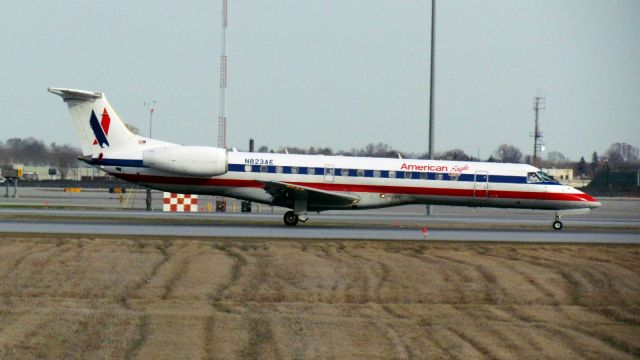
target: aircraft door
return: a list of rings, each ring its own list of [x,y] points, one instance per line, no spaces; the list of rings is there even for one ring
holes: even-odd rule
[[[335,169],[333,165],[325,165],[324,174],[324,181],[329,183],[333,183],[334,181],[334,177]]]
[[[480,200],[487,200],[489,192],[489,173],[486,171],[476,171],[474,175],[474,185],[473,198]]]

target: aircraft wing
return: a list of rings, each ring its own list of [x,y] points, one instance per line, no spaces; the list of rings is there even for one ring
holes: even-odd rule
[[[328,191],[295,184],[291,184],[284,182],[262,181],[265,190],[277,201],[292,201],[298,197],[302,197],[306,198],[309,204],[353,204],[358,202],[360,198],[356,196],[347,194]]]

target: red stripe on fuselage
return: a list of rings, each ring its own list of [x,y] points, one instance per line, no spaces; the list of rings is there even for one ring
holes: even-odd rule
[[[111,174],[113,175],[127,181],[133,182],[154,183],[162,184],[183,185],[206,186],[229,187],[240,187],[261,188],[263,187],[263,183],[253,180],[225,179],[197,178],[175,177],[156,176],[146,175],[122,174]]]
[[[292,182],[285,182],[288,184],[297,185],[327,191],[362,193],[376,193],[435,196],[469,197],[486,198],[485,190],[475,190],[475,195],[473,189],[437,188],[398,186],[373,185],[353,184],[325,183]],[[260,188],[264,186],[262,182],[254,180],[198,178],[172,177],[126,174],[112,174],[126,181],[135,182],[182,185],[227,187],[250,188]],[[589,202],[598,201],[586,193],[563,193],[496,190],[489,190],[488,197],[498,199],[520,199]]]

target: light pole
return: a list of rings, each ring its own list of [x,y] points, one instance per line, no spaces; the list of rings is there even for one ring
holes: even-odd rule
[[[152,117],[155,110],[155,105],[157,102],[156,100],[152,100],[148,102],[143,102],[143,106],[145,106],[149,112],[149,138],[153,137],[152,136]]]
[[[434,111],[434,104],[435,96],[434,98],[435,82],[435,61],[434,63],[435,55],[435,20],[436,4],[436,0],[432,0],[431,23],[431,34],[430,69],[430,81],[429,124],[429,144],[428,155],[430,160],[433,159],[434,143],[434,122],[435,118]]]
[[[154,107],[157,102],[156,100],[153,100],[148,102],[144,102],[143,105],[144,106],[148,109],[149,113],[149,139],[151,139],[152,133],[152,119],[154,111]],[[151,194],[151,190],[148,186],[146,192],[146,201],[145,199],[146,207],[146,211],[151,211],[152,199]]]
[[[435,74],[435,22],[436,0],[432,0],[431,19],[431,29],[430,74],[430,88],[429,111],[429,141],[428,158],[429,160],[433,159],[434,143],[434,108]],[[432,206],[427,204],[426,211],[426,215],[432,215]]]

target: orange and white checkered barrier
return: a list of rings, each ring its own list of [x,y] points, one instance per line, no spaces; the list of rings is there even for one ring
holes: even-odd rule
[[[163,197],[163,211],[170,212],[198,212],[198,196],[190,194],[183,194],[164,192]]]

